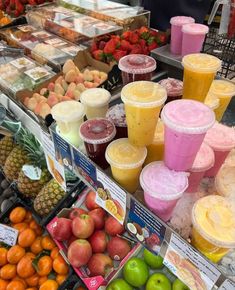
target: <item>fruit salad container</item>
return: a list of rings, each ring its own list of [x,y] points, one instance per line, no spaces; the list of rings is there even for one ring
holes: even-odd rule
[[[106,212],[95,203],[95,198],[96,194],[87,187],[79,196],[75,204],[70,208],[63,208],[57,215],[47,226],[48,231],[61,251],[63,251],[65,256],[87,288],[92,290],[105,289],[106,285],[128,258],[131,257],[139,246],[136,242],[127,236],[124,228],[115,218],[108,216]],[[98,287],[104,286],[103,289]]]

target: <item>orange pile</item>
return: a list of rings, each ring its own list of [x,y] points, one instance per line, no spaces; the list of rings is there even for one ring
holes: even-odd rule
[[[57,290],[59,286],[64,282],[68,274],[69,268],[68,266],[60,254],[59,251],[54,242],[48,235],[43,235],[43,231],[42,229],[33,218],[31,212],[27,211],[22,207],[17,207],[11,211],[9,218],[12,226],[19,231],[17,244],[9,249],[0,246],[0,290]],[[44,251],[45,255],[39,254]]]

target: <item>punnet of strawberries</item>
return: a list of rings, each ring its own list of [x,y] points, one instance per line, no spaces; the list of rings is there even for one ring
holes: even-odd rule
[[[142,28],[132,31],[126,31],[119,35],[110,35],[99,39],[92,42],[91,49],[91,53],[93,57],[97,60],[102,61],[108,63],[114,62],[118,62],[120,58],[126,55],[131,54],[142,54],[149,55],[152,50],[160,46],[164,45],[167,41],[167,37],[165,33],[145,27],[140,27]]]

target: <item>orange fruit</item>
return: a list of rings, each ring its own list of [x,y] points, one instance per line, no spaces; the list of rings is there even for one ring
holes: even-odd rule
[[[20,233],[24,230],[28,228],[28,224],[24,222],[22,223],[17,223],[13,225],[13,228],[17,229],[19,232]]]
[[[42,235],[42,227],[34,220],[32,220],[29,225],[30,228],[33,229],[38,236]]]
[[[12,279],[16,276],[16,267],[15,265],[7,264],[3,266],[0,271],[0,277],[5,280]]]
[[[47,256],[44,256],[40,258],[37,265],[38,266],[38,270],[37,271],[38,275],[43,276],[48,276],[52,269],[52,261],[51,257]]]
[[[67,277],[67,275],[60,275],[60,274],[56,276],[56,280],[59,285],[63,284],[64,280],[65,281]]]
[[[45,281],[40,287],[39,290],[57,290],[59,286],[57,282],[53,280],[49,280]]]
[[[19,223],[23,222],[24,218],[25,220],[26,214],[26,210],[22,207],[17,207],[13,209],[10,214],[9,218],[12,223]]]
[[[14,245],[16,246],[13,246],[8,250],[7,255],[7,259],[10,264],[17,264],[20,260],[25,254],[25,249],[24,249],[18,245]]]
[[[55,272],[61,275],[66,275],[68,273],[69,269],[68,265],[67,264],[61,256],[57,257],[53,262],[53,268]]]
[[[7,290],[25,290],[25,286],[24,285],[21,281],[11,281],[8,285],[6,289]]]
[[[24,221],[26,223],[30,223],[33,219],[32,213],[29,211],[27,211],[26,214]]]
[[[41,237],[37,237],[32,244],[30,248],[32,253],[36,254],[36,255],[43,251],[43,249],[41,245],[41,239],[42,239]]]
[[[38,274],[34,274],[34,275],[28,278],[25,279],[27,280],[25,280],[28,286],[32,287],[37,286],[38,286],[40,276],[39,278]]]
[[[35,271],[32,265],[32,262],[35,257],[32,253],[27,253],[19,262],[17,265],[17,274],[22,278],[28,278],[34,275]]]
[[[8,250],[5,248],[1,247],[0,250],[0,267],[6,265],[7,263],[7,254]]]
[[[41,242],[42,248],[45,250],[51,250],[56,247],[56,245],[52,239],[47,235],[48,236],[43,236]]]
[[[25,280],[21,278],[17,275],[15,275],[17,276],[13,278],[12,281],[18,281],[22,282],[25,287],[27,287],[27,284]]]
[[[39,277],[38,285],[41,286],[46,280],[47,282],[47,276],[42,276],[44,277]]]
[[[50,254],[50,256],[53,260],[59,256],[60,255],[59,250],[59,249],[60,248],[57,247],[53,248]]]
[[[33,287],[29,287],[31,288],[26,288],[26,290],[37,290],[39,288]]]
[[[32,229],[28,228],[29,229],[26,229],[19,234],[18,239],[18,243],[21,247],[25,248],[30,247],[36,238],[36,234],[35,233]]]
[[[8,283],[8,282],[2,279],[0,279],[0,289],[2,290],[6,290]]]

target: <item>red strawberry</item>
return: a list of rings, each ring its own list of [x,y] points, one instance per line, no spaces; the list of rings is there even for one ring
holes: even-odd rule
[[[9,5],[11,10],[14,10],[15,8],[15,0],[10,0],[10,4]]]
[[[104,54],[102,50],[96,50],[92,52],[93,57],[97,60],[102,61],[104,58]]]
[[[147,46],[146,41],[144,39],[140,39],[139,43],[142,49]]]
[[[142,54],[142,50],[140,45],[139,44],[135,44],[133,45],[132,46],[132,50],[131,48],[130,54]]]
[[[131,31],[126,31],[122,33],[121,38],[125,40],[129,40],[129,37],[131,33]]]
[[[128,41],[123,39],[122,41],[121,39],[121,41],[119,49],[124,51],[128,51],[131,50],[131,45]]]
[[[15,11],[15,16],[17,17],[24,12],[24,5],[19,1],[21,0],[15,0],[15,6],[17,11]]]
[[[93,42],[91,46],[91,52],[92,52],[98,49],[97,44],[96,42]]]
[[[150,35],[155,37],[158,36],[159,32],[155,30],[150,29],[152,30],[150,30]]]
[[[100,41],[99,45],[99,49],[103,50],[106,44],[106,42],[102,40],[103,41]]]
[[[130,37],[129,35],[129,40],[131,44],[134,44],[138,43],[139,39],[139,37],[137,33],[135,32],[131,32]]]
[[[139,34],[141,38],[147,40],[149,37],[150,33],[148,28],[146,27],[141,27],[138,31]]]
[[[119,61],[123,56],[127,55],[127,51],[120,50],[116,50],[113,54],[114,59],[117,61]]]
[[[115,51],[117,43],[115,39],[110,39],[106,44],[104,48],[104,53],[109,54],[111,54]]]
[[[28,0],[28,3],[31,5],[37,5],[37,4],[35,0]]]
[[[157,43],[155,42],[153,42],[149,45],[148,46],[149,51],[150,51],[158,47]]]
[[[115,41],[118,42],[121,40],[119,35],[111,35],[111,39],[117,40]]]

